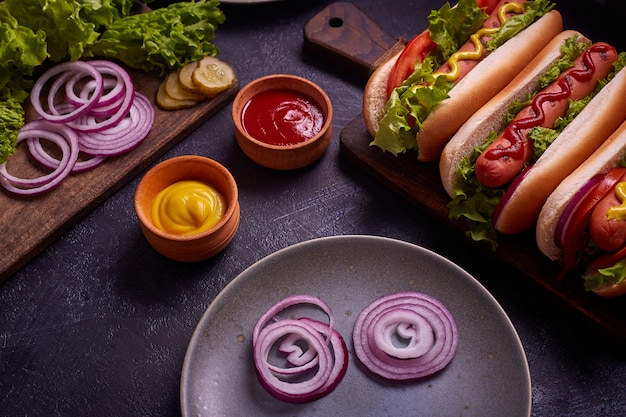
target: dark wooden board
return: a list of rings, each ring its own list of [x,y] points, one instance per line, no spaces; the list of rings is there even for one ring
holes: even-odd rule
[[[465,235],[467,228],[464,222],[449,219],[447,205],[450,200],[441,183],[437,163],[422,163],[417,161],[417,153],[411,152],[396,157],[389,153],[383,153],[379,148],[368,146],[372,139],[366,129],[362,115],[358,115],[340,133],[341,152],[345,157],[404,198],[413,205],[472,245],[487,259],[508,267],[512,267],[515,277],[503,276],[502,279],[523,279],[535,284],[546,295],[554,299],[556,303],[569,310],[577,317],[626,348],[626,304],[622,298],[605,299],[584,291],[581,278],[573,275],[557,281],[559,270],[558,264],[543,256],[536,246],[534,232],[517,235],[499,235],[497,250],[493,251],[490,245],[475,242]]]
[[[0,186],[0,230],[2,230],[2,255],[0,259],[0,282],[4,281],[125,184],[144,170],[170,148],[184,138],[223,107],[230,102],[239,89],[239,83],[237,79],[229,89],[213,99],[205,101],[190,109],[167,111],[159,109],[155,103],[156,92],[161,81],[159,75],[130,70],[136,90],[150,99],[155,109],[155,119],[153,129],[139,146],[127,154],[107,160],[100,166],[91,171],[70,176],[58,187],[45,194],[34,197],[20,197],[9,193]],[[32,165],[26,156],[27,152],[22,150],[14,155],[8,162],[10,172],[19,172]]]

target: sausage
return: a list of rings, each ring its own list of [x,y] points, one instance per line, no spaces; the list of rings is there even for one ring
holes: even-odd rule
[[[594,90],[598,81],[605,78],[613,70],[613,64],[617,58],[617,51],[611,46],[602,42],[591,45],[575,62],[574,66],[561,74],[556,81],[542,90],[533,98],[532,102],[516,115],[514,119],[484,152],[477,158],[475,171],[477,179],[485,186],[494,188],[505,185],[517,176],[534,152],[532,141],[527,137],[532,128],[540,126],[551,128],[557,118],[565,114],[569,105],[569,100],[578,100],[584,98]]]
[[[610,218],[608,210],[615,207],[624,206],[625,202],[619,197],[615,190],[606,195],[601,199],[593,210],[590,220],[590,232],[591,238],[600,249],[607,252],[611,252],[621,248],[626,242],[626,221],[616,217]],[[626,174],[620,179],[620,183],[626,181]]]

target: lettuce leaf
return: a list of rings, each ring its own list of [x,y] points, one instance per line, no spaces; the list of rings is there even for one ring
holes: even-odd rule
[[[34,31],[42,31],[46,33],[46,39],[48,46],[48,56],[51,61],[58,62],[65,60],[77,60],[81,58],[86,47],[96,41],[100,35],[99,30],[121,17],[120,11],[116,6],[120,7],[123,11],[130,10],[127,4],[129,0],[125,0],[125,4],[118,1],[113,4],[111,0],[6,0],[0,5],[22,25]]]
[[[400,87],[395,89],[386,105],[384,115],[380,122],[380,126],[386,126],[379,130],[370,145],[375,145],[395,155],[406,152],[406,150],[416,148],[415,131],[422,127],[422,122],[437,104],[448,97],[448,93],[454,84],[448,82],[445,77],[433,77],[434,59],[429,57],[425,59],[423,63],[416,63],[416,71]],[[432,85],[432,88],[424,87],[423,84]]]
[[[435,62],[439,67],[444,63],[475,33],[481,28],[484,22],[488,17],[484,10],[478,7],[475,0],[460,0],[453,9],[448,2],[437,11],[432,10],[428,18],[429,22],[429,31],[432,39],[437,46],[436,50],[429,55],[435,58]]]
[[[102,34],[99,39],[86,48],[85,56],[115,58],[134,68],[163,74],[174,68],[178,68],[189,62],[196,61],[207,55],[216,55],[219,51],[212,42],[217,26],[225,21],[225,16],[219,8],[217,0],[203,0],[195,2],[174,3],[165,8],[157,9],[149,13],[139,14],[125,17],[114,22]]]
[[[516,15],[505,21],[499,31],[491,37],[491,38],[487,43],[487,48],[492,51],[510,39],[547,13],[557,5],[549,0],[536,0],[524,3],[524,13]]]
[[[0,101],[0,161],[4,161],[15,152],[15,147],[19,130],[24,123],[25,113],[21,104],[21,101],[11,98]]]
[[[621,284],[626,278],[626,259],[622,259],[614,265],[610,267],[597,270],[592,273],[586,273],[585,275],[584,286],[587,292],[604,285]]]

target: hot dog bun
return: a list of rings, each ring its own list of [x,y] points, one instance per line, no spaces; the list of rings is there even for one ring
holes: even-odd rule
[[[476,111],[511,81],[552,38],[562,31],[562,17],[558,11],[552,10],[483,59],[479,64],[450,91],[450,97],[439,104],[426,118],[423,129],[416,136],[418,148],[418,160],[423,161],[433,161],[438,159],[444,146],[457,129]],[[397,54],[371,74],[365,88],[363,99],[363,110],[364,120],[369,133],[375,137],[387,100],[386,85],[392,68],[399,55]]]
[[[456,172],[457,168],[462,160],[475,148],[483,144],[491,131],[500,132],[504,127],[504,118],[512,103],[524,100],[529,94],[538,90],[539,79],[549,66],[558,60],[561,55],[560,49],[565,40],[573,36],[579,36],[579,39],[589,41],[583,35],[576,31],[568,30],[562,32],[554,37],[507,86],[470,117],[450,140],[443,150],[439,163],[441,179],[444,188],[450,197],[454,198],[453,189],[459,179]]]
[[[371,136],[374,137],[379,126],[379,122],[383,115],[385,105],[387,101],[387,84],[389,75],[402,51],[399,52],[386,61],[375,70],[371,75],[364,90],[363,103],[363,115],[366,127]]]

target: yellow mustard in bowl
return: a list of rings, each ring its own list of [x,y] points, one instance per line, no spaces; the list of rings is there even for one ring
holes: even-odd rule
[[[213,227],[221,220],[226,210],[226,203],[224,197],[212,187],[200,181],[186,180],[174,183],[157,193],[151,207],[151,218],[155,226],[168,233],[180,235],[190,235],[200,233]]]

